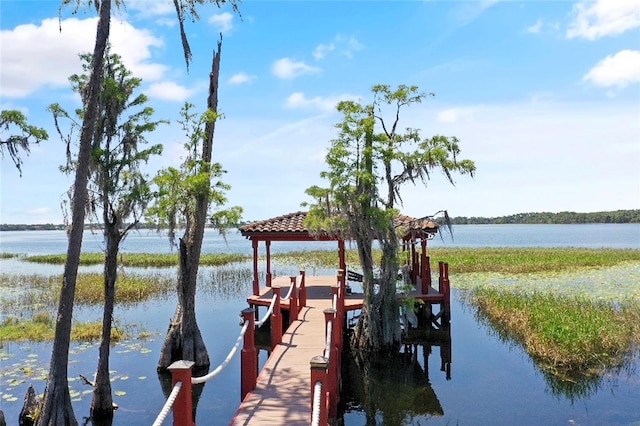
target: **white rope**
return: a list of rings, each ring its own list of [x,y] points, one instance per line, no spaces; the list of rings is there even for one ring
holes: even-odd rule
[[[235,344],[229,353],[227,357],[216,369],[204,376],[199,377],[190,379],[192,384],[199,384],[204,383],[216,376],[227,366],[235,354],[240,345],[247,330],[249,325],[249,321],[245,321],[245,322],[238,338]]]
[[[324,353],[327,360],[330,360],[331,350],[332,332],[333,320],[330,320],[327,324],[327,325],[326,348]]]
[[[275,294],[272,298],[270,305],[267,312],[265,314],[263,318],[255,324],[255,327],[258,328],[262,326],[272,314],[275,304],[277,296]]]
[[[334,294],[333,297],[333,308],[337,310],[337,303],[338,305],[337,299],[338,295],[336,294]]]
[[[294,282],[291,282],[289,289],[289,291],[287,295],[280,300],[284,301],[288,300],[291,296],[293,290],[294,284]]]
[[[322,396],[322,381],[317,381],[314,386],[313,401],[311,424],[313,426],[319,426],[320,418],[320,407]]]
[[[153,424],[153,426],[161,426],[165,420],[175,401],[179,393],[182,386],[182,382],[178,381],[174,386],[162,409]]]

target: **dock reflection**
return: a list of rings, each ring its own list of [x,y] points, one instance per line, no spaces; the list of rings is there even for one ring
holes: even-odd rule
[[[345,413],[356,411],[364,413],[367,419],[366,424],[403,425],[410,419],[418,416],[422,417],[443,416],[444,410],[430,383],[429,358],[437,353],[440,358],[440,372],[444,373],[447,380],[451,380],[451,330],[435,330],[427,328],[411,329],[404,338],[400,350],[391,356],[375,359],[355,355],[346,349],[343,358],[341,403],[339,418],[343,417]]]

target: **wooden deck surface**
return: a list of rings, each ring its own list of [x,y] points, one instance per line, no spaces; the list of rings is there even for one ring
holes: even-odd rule
[[[331,286],[336,282],[335,277],[306,277],[307,295],[307,306],[300,311],[298,320],[292,322],[282,338],[282,343],[276,346],[258,376],[256,388],[246,396],[230,424],[235,425],[309,425],[311,416],[310,361],[312,357],[323,354],[325,346],[325,322],[323,310],[332,306]],[[273,281],[273,286],[282,287],[283,297],[286,293],[289,283],[288,277],[280,277]],[[269,301],[272,296],[270,289],[262,289],[259,299]],[[253,304],[263,304],[254,299]]]
[[[307,289],[307,306],[301,309],[298,320],[292,322],[282,337],[282,343],[275,347],[258,376],[256,388],[245,397],[229,425],[310,425],[311,415],[310,361],[315,356],[322,355],[325,348],[325,322],[323,310],[332,307],[331,287],[336,285],[336,277],[322,276],[306,276],[305,280]],[[249,304],[267,306],[272,297],[271,288],[261,289],[260,295],[248,298]],[[362,294],[346,295],[345,311],[362,308]],[[278,277],[273,280],[273,286],[282,288],[281,295],[286,296],[290,282],[288,277]],[[443,295],[430,288],[429,295],[420,295],[414,292],[410,295],[433,300],[441,300]],[[284,301],[281,308],[288,309],[289,303]]]

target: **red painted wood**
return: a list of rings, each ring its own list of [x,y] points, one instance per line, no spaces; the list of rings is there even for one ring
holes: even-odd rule
[[[192,400],[192,387],[191,380],[192,368],[195,362],[189,361],[176,361],[168,367],[172,375],[172,387],[178,382],[182,383],[180,391],[173,405],[173,426],[196,426],[193,421]]]
[[[255,347],[254,331],[255,325],[254,309],[249,308],[242,311],[242,317],[245,322],[250,321],[246,332],[244,336],[243,347],[241,354],[241,399],[244,399],[247,394],[253,390],[256,386],[258,361],[257,356],[257,351]]]

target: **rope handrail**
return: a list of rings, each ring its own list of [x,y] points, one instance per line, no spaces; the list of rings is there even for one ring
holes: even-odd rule
[[[332,307],[335,309],[337,309],[338,305],[338,300],[337,302],[338,296],[339,295],[335,294],[334,293],[332,303]]]
[[[326,334],[327,332],[326,341],[326,345],[324,353],[324,356],[329,360],[331,359],[330,354],[331,356],[332,334],[333,321],[332,320],[327,322],[327,329]]]
[[[293,291],[294,285],[295,282],[292,281],[289,287],[289,290],[286,296],[281,298],[281,301],[285,301],[289,299],[291,296]]]
[[[255,327],[258,328],[262,326],[270,317],[272,315],[276,300],[277,296],[275,295],[274,295],[271,300],[270,306],[269,307],[267,311],[261,320],[256,323],[255,322]]]
[[[153,424],[153,426],[161,426],[165,420],[175,401],[179,393],[182,386],[182,382],[178,381],[174,386],[168,398]]]
[[[313,401],[311,423],[312,426],[319,426],[320,418],[320,407],[322,395],[322,381],[318,381],[314,384]]]
[[[204,383],[216,376],[227,366],[237,351],[237,350],[242,342],[245,334],[249,326],[249,321],[245,321],[243,327],[237,340],[235,344],[229,353],[226,358],[216,369],[204,376],[199,377],[195,377],[191,379],[191,384],[199,384]]]

